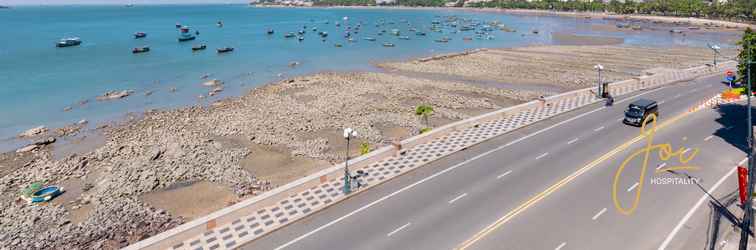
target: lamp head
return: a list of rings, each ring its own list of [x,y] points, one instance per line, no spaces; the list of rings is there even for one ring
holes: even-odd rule
[[[604,68],[603,66],[604,65],[598,64],[594,66],[594,69],[601,70],[605,69]]]

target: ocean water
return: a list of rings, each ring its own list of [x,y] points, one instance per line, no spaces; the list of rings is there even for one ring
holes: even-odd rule
[[[22,144],[10,138],[29,128],[41,125],[56,127],[86,119],[93,123],[122,118],[127,112],[140,112],[154,108],[168,108],[207,103],[220,98],[238,95],[252,88],[289,76],[325,71],[377,70],[370,63],[391,60],[398,60],[481,47],[513,47],[540,44],[553,44],[550,33],[567,31],[579,34],[623,37],[626,44],[649,46],[704,46],[708,43],[718,43],[725,47],[732,45],[722,41],[723,34],[675,36],[665,32],[612,33],[592,30],[591,24],[609,22],[605,20],[589,20],[572,18],[523,16],[453,10],[361,9],[326,8],[256,8],[243,5],[153,5],[127,8],[123,6],[84,6],[18,7],[0,11],[0,107],[0,144]],[[514,33],[493,31],[494,40],[463,41],[463,36],[473,36],[472,32],[452,34],[449,30],[437,34],[428,30],[433,20],[451,15],[483,21],[498,21],[518,31]],[[200,100],[197,95],[206,95],[209,89],[200,85],[204,75],[226,82],[225,89],[220,95]],[[177,22],[200,32],[197,41],[182,43],[177,42]],[[96,97],[108,90],[135,90],[134,94],[128,98],[112,101],[95,101]],[[362,21],[360,33],[353,35],[355,42],[350,44],[343,36],[346,25],[337,28],[335,22],[345,23],[344,16],[351,27]],[[79,47],[57,48],[53,44],[62,37],[80,36],[84,43]],[[389,34],[377,35],[378,30],[395,28],[412,39],[400,40]],[[305,41],[284,38],[283,34],[300,30],[306,25]],[[131,48],[148,45],[153,51],[143,54],[131,54]],[[409,26],[427,32],[428,37],[419,37],[408,32]],[[313,30],[313,26],[330,34],[324,43]],[[227,46],[236,48],[233,53],[217,54],[214,49]],[[206,43],[209,49],[201,52],[191,52],[191,46]],[[149,34],[145,39],[134,39],[133,34],[139,31]],[[445,36],[453,39],[448,43],[437,43],[432,41]],[[382,19],[394,23],[375,28],[375,23]],[[384,42],[393,42],[397,47],[387,48],[380,45]],[[276,30],[274,35],[265,34],[268,27]],[[298,67],[288,67],[291,61],[299,61]],[[377,38],[375,42],[363,40],[367,36]],[[224,24],[222,28],[215,25],[220,19]],[[341,48],[334,47],[335,42],[343,44]],[[168,93],[171,88],[177,88],[176,93]],[[146,91],[153,91],[153,95],[145,96]],[[64,107],[72,107],[70,111],[64,112]],[[87,105],[78,104],[87,99]],[[540,30],[537,35],[529,31]]]

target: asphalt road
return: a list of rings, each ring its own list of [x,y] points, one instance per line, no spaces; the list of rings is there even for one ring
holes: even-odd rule
[[[241,249],[453,249],[469,243],[468,249],[657,249],[703,194],[694,184],[652,184],[652,178],[676,177],[668,173],[653,174],[654,169],[662,162],[652,154],[637,209],[630,216],[619,213],[612,200],[612,186],[615,173],[623,160],[646,144],[644,139],[632,144],[626,142],[638,136],[640,129],[622,124],[620,120],[628,103],[641,97],[660,101],[660,123],[668,121],[725,87],[719,83],[720,77],[711,77],[642,92],[638,95],[617,97],[614,107],[605,108],[600,104],[591,105],[496,138],[434,162],[369,190],[245,245]],[[731,170],[745,155],[738,147],[737,132],[746,128],[733,125],[738,118],[719,114],[716,110],[709,109],[685,116],[656,133],[654,144],[669,143],[676,149],[682,146],[699,149],[698,155],[687,164],[701,167],[686,173],[701,179],[701,184],[708,189]],[[641,160],[635,160],[619,178],[617,197],[625,207],[630,206],[639,177]],[[682,226],[667,249],[689,249],[685,239],[700,239],[698,227]],[[736,188],[733,176],[722,183],[719,191]],[[701,212],[694,212],[690,223],[696,222]],[[671,158],[667,162],[671,167],[681,164]],[[629,147],[620,151],[614,149],[624,144]],[[605,156],[610,151],[617,152],[609,157]]]

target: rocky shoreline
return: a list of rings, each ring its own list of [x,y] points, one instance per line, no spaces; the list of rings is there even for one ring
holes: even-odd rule
[[[56,160],[52,155],[49,142],[26,152],[8,152],[0,156],[0,244],[11,248],[30,249],[94,248],[99,249],[120,248],[178,225],[191,219],[142,197],[181,186],[185,183],[204,182],[228,190],[238,201],[273,188],[270,180],[275,173],[296,169],[277,182],[284,183],[341,161],[345,149],[340,134],[342,127],[354,127],[360,137],[349,149],[355,155],[361,142],[373,149],[416,134],[427,125],[414,112],[416,105],[431,105],[434,110],[429,125],[433,127],[556,93],[476,85],[435,78],[410,77],[400,74],[368,72],[324,73],[292,78],[257,88],[240,97],[223,99],[209,105],[145,112],[142,117],[99,129],[104,134],[105,143],[93,151],[69,155]],[[683,67],[706,60],[696,49],[682,48],[676,50],[664,49],[672,55],[658,59],[642,59],[658,53],[655,49],[617,46],[545,46],[514,49],[492,49],[454,55],[437,56],[433,60],[385,63],[380,66],[400,71],[435,72],[466,78],[520,83],[519,74],[543,71],[534,80],[571,88],[586,86],[592,81],[589,66],[567,62],[586,62],[595,57],[605,57],[602,62],[609,66],[608,78],[613,80],[639,74],[649,67]],[[68,192],[45,205],[29,205],[18,197],[21,190],[34,181],[64,186]],[[35,128],[24,136],[43,143],[66,134],[56,134],[45,128]],[[264,159],[271,154],[270,147],[291,159],[280,165],[265,166]],[[564,78],[568,71],[580,77]]]

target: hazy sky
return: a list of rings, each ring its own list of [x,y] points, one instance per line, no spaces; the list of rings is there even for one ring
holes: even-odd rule
[[[134,4],[171,4],[182,3],[187,4],[210,3],[246,3],[250,1],[246,0],[0,0],[0,5],[51,5],[74,4],[125,4],[129,3]]]

